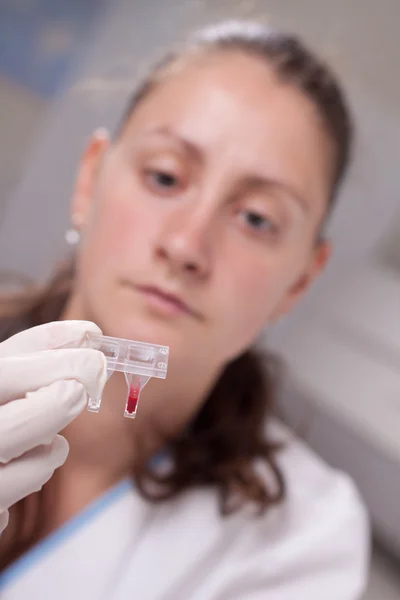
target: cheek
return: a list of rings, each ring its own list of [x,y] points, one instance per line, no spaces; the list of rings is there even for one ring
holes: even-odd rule
[[[232,295],[236,300],[238,306],[236,310],[253,314],[255,319],[259,320],[267,317],[270,309],[275,306],[277,300],[281,295],[284,288],[284,282],[281,281],[273,266],[268,264],[248,269],[243,269],[237,268],[233,277],[232,286],[233,290]]]
[[[103,185],[95,202],[92,217],[85,235],[83,251],[86,255],[92,266],[101,267],[103,274],[108,272],[112,275],[124,273],[143,258],[150,251],[151,241],[157,232],[157,215],[150,211],[149,204],[140,192],[133,187],[131,183],[126,182],[119,177],[112,178],[113,185]]]
[[[283,261],[276,260],[273,256],[253,257],[246,257],[246,253],[237,248],[235,253],[231,252],[229,260],[221,261],[220,275],[216,274],[216,280],[218,284],[217,299],[214,304],[218,306],[218,314],[217,318],[224,331],[224,335],[229,337],[235,353],[252,342],[259,334],[279,304],[285,296],[289,288],[288,274],[283,267]]]

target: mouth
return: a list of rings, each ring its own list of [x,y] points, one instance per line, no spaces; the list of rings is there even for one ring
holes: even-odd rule
[[[135,286],[135,289],[142,294],[151,308],[168,316],[183,315],[187,315],[201,320],[201,315],[184,301],[183,299],[178,296],[155,286]]]

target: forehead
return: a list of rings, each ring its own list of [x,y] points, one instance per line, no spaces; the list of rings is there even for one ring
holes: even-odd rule
[[[205,55],[189,59],[172,70],[139,105],[128,122],[125,133],[126,137],[145,136],[147,132],[164,127],[198,146],[208,159],[219,164],[230,163],[233,168],[270,170],[273,175],[292,178],[312,195],[325,197],[328,193],[332,158],[329,140],[321,124],[316,107],[303,93],[291,84],[280,81],[272,69],[265,61],[236,52]]]

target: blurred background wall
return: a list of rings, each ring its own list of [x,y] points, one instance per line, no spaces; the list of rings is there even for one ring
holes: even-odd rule
[[[69,200],[77,161],[93,128],[99,125],[113,128],[135,81],[152,57],[189,28],[218,18],[232,17],[260,18],[276,26],[290,28],[301,34],[333,64],[348,91],[358,130],[354,165],[329,228],[337,249],[330,268],[294,316],[265,336],[269,347],[281,352],[288,365],[288,379],[281,393],[281,403],[289,422],[295,425],[306,420],[309,443],[329,462],[352,473],[371,509],[376,536],[394,554],[400,553],[400,315],[400,188],[398,176],[400,155],[400,80],[398,76],[400,0],[280,0],[240,1],[118,0],[1,0],[0,9],[0,269],[12,269],[39,279],[47,276],[57,259],[65,255],[64,233],[69,221]],[[119,87],[121,77],[130,85]]]

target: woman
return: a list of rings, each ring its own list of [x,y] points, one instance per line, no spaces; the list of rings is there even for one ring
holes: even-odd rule
[[[81,162],[72,203],[72,221],[81,238],[73,265],[33,298],[13,299],[13,315],[2,317],[6,334],[56,319],[94,321],[105,334],[171,346],[168,380],[151,382],[144,391],[135,423],[121,417],[126,395],[125,382],[115,374],[107,383],[99,416],[84,412],[62,432],[71,446],[68,460],[37,498],[30,497],[13,508],[3,542],[3,597],[7,599],[58,597],[168,599],[357,599],[363,589],[367,558],[367,528],[364,510],[349,480],[311,458],[303,446],[270,422],[271,382],[253,344],[265,327],[290,311],[328,261],[331,249],[321,234],[348,164],[351,142],[351,123],[343,97],[332,74],[295,38],[248,23],[226,23],[195,34],[184,48],[166,55],[136,92],[112,141],[104,131],[95,133]]]

